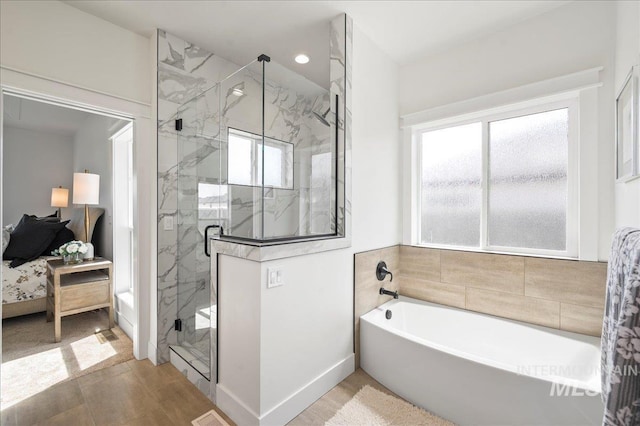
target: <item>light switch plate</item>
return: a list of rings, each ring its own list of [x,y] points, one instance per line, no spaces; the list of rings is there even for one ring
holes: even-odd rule
[[[267,288],[271,288],[280,286],[284,285],[283,272],[282,268],[276,267],[267,268]]]
[[[163,222],[164,226],[164,230],[168,231],[174,229],[174,220],[173,216],[165,216]]]

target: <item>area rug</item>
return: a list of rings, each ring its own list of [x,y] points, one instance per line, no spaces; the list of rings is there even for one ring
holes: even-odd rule
[[[2,359],[1,378],[2,408],[7,408],[53,385],[82,376],[100,369],[133,359],[132,342],[126,334],[118,327],[108,330],[108,317],[105,310],[97,310],[64,317],[61,322],[62,340],[58,343],[54,342],[54,322],[46,322],[46,315],[42,313],[29,315],[3,320],[2,337]]]
[[[326,422],[324,426],[349,426],[363,425],[371,426],[408,425],[415,426],[419,425],[438,426],[454,426],[452,423],[398,398],[379,391],[366,384],[358,393],[341,408],[331,419]]]

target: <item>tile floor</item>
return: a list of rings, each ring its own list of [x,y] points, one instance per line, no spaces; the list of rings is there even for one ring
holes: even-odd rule
[[[132,360],[53,386],[29,399],[2,411],[1,424],[6,426],[13,425],[25,426],[36,425],[139,425],[143,426],[158,425],[191,425],[191,421],[215,407],[208,399],[177,370],[169,363],[156,367],[148,360],[139,361]],[[225,419],[231,423],[229,419],[223,415]]]

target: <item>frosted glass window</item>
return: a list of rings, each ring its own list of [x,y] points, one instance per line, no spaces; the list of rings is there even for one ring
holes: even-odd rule
[[[480,227],[482,200],[481,180],[482,168],[482,127],[481,122],[422,133],[421,144],[421,242],[427,244],[436,244],[478,247],[480,242]]]
[[[223,185],[213,184],[205,182],[198,182],[198,214],[199,220],[206,220],[223,219],[228,218],[228,185]]]
[[[249,186],[254,184],[253,167],[253,142],[252,138],[242,136],[234,132],[230,129],[228,137],[228,180],[230,184],[241,185],[245,185]]]
[[[568,194],[567,179],[568,151],[568,110],[566,108],[496,121],[489,123],[489,175],[488,198],[488,246],[496,246],[566,251],[566,234]]]
[[[258,135],[230,128],[228,128],[228,181],[230,185],[262,186],[262,154],[263,147],[262,138]],[[264,161],[266,165],[264,175],[264,187],[287,189],[293,189],[293,144],[264,137]]]
[[[274,187],[285,187],[286,185],[283,181],[283,152],[282,148],[266,145],[264,153],[264,162],[269,166],[265,168],[264,184],[265,186]],[[257,175],[259,180],[262,173],[262,161],[258,157],[257,166]],[[258,144],[257,149],[257,155],[260,156],[260,151],[262,148],[262,144]]]

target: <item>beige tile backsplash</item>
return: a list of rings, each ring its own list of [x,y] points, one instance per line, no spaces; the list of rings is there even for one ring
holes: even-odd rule
[[[387,301],[390,297],[377,295],[381,283],[375,278],[375,268],[378,261],[385,260],[394,275],[393,283],[383,282],[386,289],[399,290],[401,294],[418,299],[578,333],[600,336],[604,306],[607,264],[603,262],[589,262],[433,249],[408,246],[396,246],[388,248],[355,254],[355,325],[357,350],[359,345],[359,316]],[[359,365],[359,351],[356,350],[356,361]]]
[[[465,286],[434,281],[424,280],[412,277],[408,277],[402,274],[401,281],[401,293],[402,295],[422,300],[427,300],[433,302],[465,309]]]
[[[399,276],[401,271],[400,264],[400,246],[394,246],[387,248],[359,253],[355,255],[354,273],[355,287],[354,301],[355,305],[354,328],[354,336],[356,360],[356,367],[360,366],[359,357],[359,352],[360,316],[391,299],[391,296],[379,295],[379,288],[383,285],[386,290],[399,291]],[[378,281],[375,274],[377,265],[379,261],[385,261],[389,270],[393,273],[393,281],[390,283],[390,277],[385,278],[384,282]]]
[[[441,251],[434,249],[427,249],[409,246],[400,246],[400,267],[404,276],[435,282],[439,282],[441,279],[440,267],[441,261]]]
[[[560,328],[560,302],[528,297],[502,292],[479,289],[471,287],[467,287],[466,292],[466,309],[544,326],[555,328]]]
[[[566,330],[596,336],[600,336],[602,330],[603,308],[599,308],[588,306],[584,306],[561,302],[560,307],[560,328]]]
[[[451,283],[489,290],[493,290],[517,294],[524,294],[524,261],[523,257],[496,255],[494,254],[441,250],[441,281],[445,283]]]
[[[525,295],[535,297],[600,308],[604,307],[604,299],[607,269],[606,263],[532,258],[526,258],[525,263]]]

